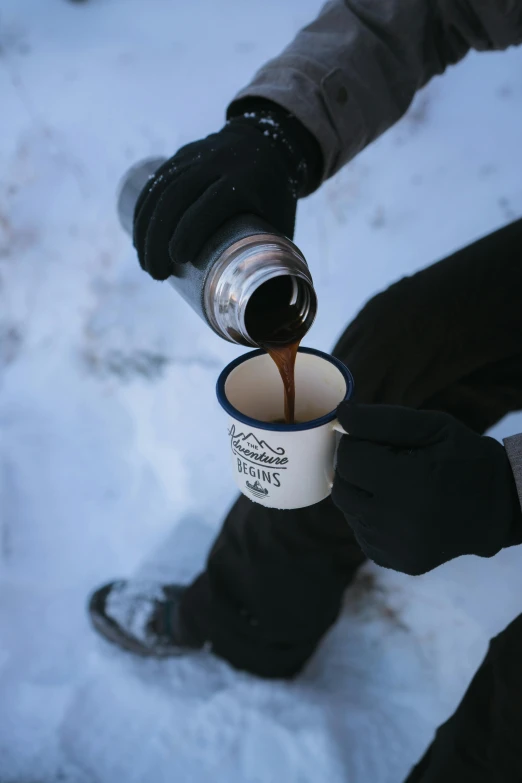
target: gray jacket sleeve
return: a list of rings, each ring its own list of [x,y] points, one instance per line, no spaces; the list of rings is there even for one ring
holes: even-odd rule
[[[520,501],[522,507],[522,434],[518,434],[507,438],[504,441],[505,448],[512,467]]]
[[[464,57],[469,50],[499,50],[522,42],[522,0],[332,0],[325,5],[317,19],[301,31],[282,54],[262,67],[248,87],[241,91],[237,98],[256,96],[270,99],[295,114],[320,143],[324,159],[323,179],[329,177],[403,115],[417,91],[433,77]]]

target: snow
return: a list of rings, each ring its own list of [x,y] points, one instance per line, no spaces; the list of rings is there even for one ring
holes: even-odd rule
[[[156,284],[142,273],[115,216],[115,188],[126,167],[143,157],[173,153],[177,147],[220,126],[228,99],[317,12],[317,0],[231,0],[172,3],[167,0],[92,0],[84,4],[56,0],[3,0],[0,16],[0,90],[1,94],[0,181],[0,779],[2,783],[115,783],[273,783],[397,783],[428,744],[435,727],[453,711],[492,637],[522,610],[522,552],[516,547],[490,560],[463,558],[417,580],[368,566],[348,594],[343,615],[301,677],[292,683],[267,683],[234,671],[207,653],[163,662],[140,660],[102,643],[88,626],[84,605],[90,590],[114,578],[187,580],[197,573],[235,491],[226,461],[225,422],[213,394],[218,371],[241,350],[215,337],[168,285]],[[405,119],[300,207],[296,240],[312,266],[320,304],[319,318],[306,343],[326,350],[365,300],[391,282],[522,214],[519,143],[522,114],[522,51],[475,55],[429,85]],[[499,436],[522,430],[522,417],[513,415],[494,432]]]

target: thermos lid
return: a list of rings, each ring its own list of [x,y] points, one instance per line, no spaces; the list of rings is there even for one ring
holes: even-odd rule
[[[157,156],[145,159],[133,165],[126,173],[120,182],[118,189],[117,202],[117,210],[120,223],[125,231],[132,237],[134,212],[137,201],[148,180],[152,178],[155,173],[166,160],[166,158]]]

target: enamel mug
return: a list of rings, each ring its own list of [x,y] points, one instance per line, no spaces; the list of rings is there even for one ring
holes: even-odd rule
[[[228,415],[228,442],[235,481],[241,492],[253,501],[270,508],[295,509],[318,503],[330,494],[333,482],[335,457],[340,433],[344,432],[336,417],[336,409],[341,402],[352,398],[354,382],[350,371],[336,358],[315,349],[300,348],[296,356],[295,377],[296,397],[295,412],[296,424],[279,423],[284,419],[284,398],[282,381],[276,366],[270,356],[261,350],[246,353],[228,365],[220,375],[217,385],[218,400]]]

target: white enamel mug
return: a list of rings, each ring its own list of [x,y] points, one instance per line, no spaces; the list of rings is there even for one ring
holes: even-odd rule
[[[297,354],[295,370],[296,401],[295,410],[296,425],[273,423],[284,418],[284,398],[281,378],[273,360],[261,349],[243,355],[228,365],[221,374],[217,383],[218,400],[229,416],[228,435],[235,480],[241,492],[254,501],[266,507],[282,509],[295,509],[315,504],[330,495],[333,481],[335,456],[340,432],[344,432],[336,418],[336,409],[343,400],[351,399],[354,383],[351,373],[340,361],[325,353],[312,349],[300,348]]]

